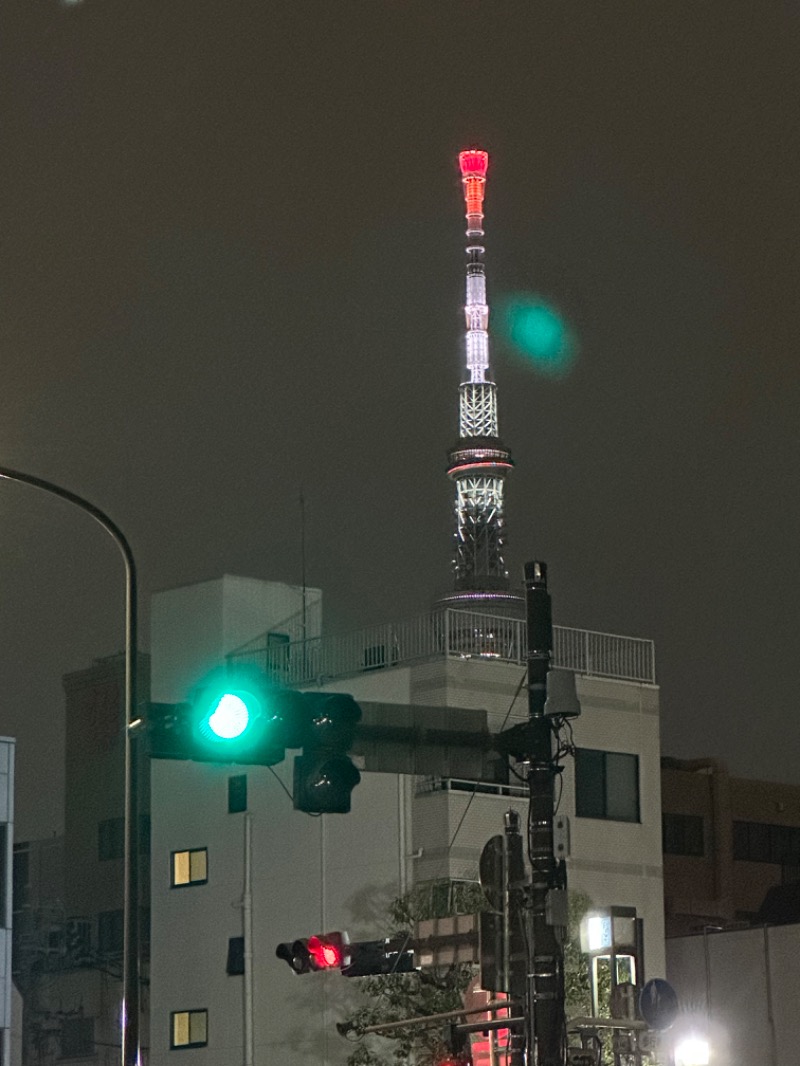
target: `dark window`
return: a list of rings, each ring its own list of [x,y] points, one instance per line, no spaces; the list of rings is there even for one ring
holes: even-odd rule
[[[244,975],[244,936],[228,938],[228,951],[226,969],[228,975]]]
[[[124,819],[119,817],[101,821],[98,825],[98,856],[101,861],[123,858],[124,848]]]
[[[13,883],[12,894],[14,911],[21,910],[29,904],[30,892],[30,853],[28,843],[14,845],[13,862]]]
[[[175,1048],[187,1048],[205,1046],[208,1042],[208,1012],[204,1009],[171,1012],[171,1034],[170,1047]]]
[[[94,1028],[94,1018],[88,1017],[68,1017],[62,1021],[60,1058],[81,1058],[95,1055]]]
[[[247,774],[243,774],[228,777],[228,813],[234,813],[246,812],[247,808]]]
[[[123,952],[123,934],[124,926],[122,910],[114,910],[99,913],[98,918],[98,950],[101,955],[117,955]]]
[[[575,764],[576,796],[576,816],[583,817],[633,822],[639,821],[639,759],[635,754],[610,752],[588,749],[577,749]]]
[[[662,830],[663,850],[665,854],[692,856],[704,856],[705,852],[704,839],[704,825],[703,816],[668,813],[663,813],[662,818]]]
[[[6,823],[0,823],[0,925],[6,926],[6,907],[7,903],[6,892],[7,864],[8,826]]]
[[[769,863],[786,867],[800,866],[800,827],[783,826],[756,822],[734,821],[733,826],[733,856],[734,860]]]

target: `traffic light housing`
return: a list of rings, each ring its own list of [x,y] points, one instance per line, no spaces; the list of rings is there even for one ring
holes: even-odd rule
[[[360,773],[347,753],[351,748],[362,712],[351,695],[336,693],[304,693],[307,709],[303,740],[303,754],[295,757],[293,800],[295,809],[308,813],[348,813],[351,809],[351,792],[361,779]]]
[[[349,941],[346,933],[334,932],[313,936],[279,944],[276,949],[276,956],[287,962],[295,974],[299,975],[333,969],[341,969],[349,960]]]
[[[347,932],[330,932],[279,944],[276,949],[275,956],[286,961],[295,974],[299,975],[326,970],[338,969],[345,977],[399,974],[416,972],[413,946],[407,937],[389,938],[372,941],[350,942]]]
[[[294,691],[275,686],[258,668],[220,668],[195,688],[187,702],[178,704],[150,704],[146,715],[151,757],[158,758],[270,766],[283,762],[287,749],[303,749],[295,759],[293,806],[305,813],[349,813],[352,791],[362,776],[348,755],[362,711],[350,694]]]
[[[157,758],[182,759],[220,763],[234,763],[272,766],[284,760],[286,749],[302,746],[304,721],[307,716],[303,694],[273,685],[259,669],[245,668],[216,670],[193,690],[187,702],[176,704],[150,704],[147,714],[150,754]]]

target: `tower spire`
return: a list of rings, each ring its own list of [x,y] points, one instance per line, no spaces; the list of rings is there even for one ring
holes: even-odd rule
[[[459,388],[459,438],[449,453],[448,475],[456,487],[455,518],[454,592],[444,597],[442,602],[449,606],[518,613],[523,607],[522,597],[511,592],[503,555],[505,539],[504,482],[513,465],[510,452],[503,445],[498,434],[497,388],[491,377],[484,254],[483,204],[488,166],[488,152],[471,148],[459,154],[467,222],[465,319],[466,323],[465,351],[466,375]]]

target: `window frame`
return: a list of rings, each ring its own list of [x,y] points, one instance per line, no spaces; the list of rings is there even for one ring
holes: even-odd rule
[[[208,883],[208,846],[192,848],[182,848],[173,850],[170,855],[170,887],[174,889],[182,889],[194,887]],[[201,853],[205,855],[205,876],[201,878],[191,878],[192,855]],[[185,881],[176,881],[176,858],[181,855],[188,855],[189,879]]]
[[[190,1008],[170,1012],[170,1050],[188,1050],[208,1046],[209,1014],[208,1008]],[[205,1015],[205,1040],[191,1042],[191,1023],[192,1015]],[[187,1029],[190,1040],[185,1043],[175,1043],[175,1020],[180,1015],[187,1015]]]
[[[577,748],[575,756],[575,785],[574,794],[575,816],[595,820],[610,821],[628,825],[641,824],[641,779],[639,754],[635,752],[624,752],[587,748]],[[610,801],[614,798],[609,792],[609,784],[608,765],[610,760],[621,758],[631,760],[635,775],[635,815],[631,817],[620,817],[617,813],[609,814],[609,808],[614,809]],[[593,797],[587,794],[588,785],[581,789],[579,766],[582,756],[596,758],[600,764],[599,784],[600,788],[600,813],[586,813],[588,807],[594,804],[597,811],[597,796]],[[596,791],[598,782],[593,782]]]

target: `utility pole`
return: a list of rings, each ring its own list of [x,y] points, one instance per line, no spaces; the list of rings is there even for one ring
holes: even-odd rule
[[[558,708],[546,707],[548,674],[552,652],[552,620],[546,563],[535,561],[525,565],[526,607],[528,639],[527,668],[528,720],[501,733],[496,739],[498,750],[516,759],[525,769],[529,792],[527,848],[532,877],[524,892],[516,920],[527,946],[522,958],[512,950],[509,961],[509,986],[513,998],[522,997],[525,1020],[524,1062],[529,1066],[564,1066],[566,1049],[563,943],[567,921],[566,873],[564,863],[555,859],[553,840],[554,782],[558,770],[553,752],[554,723],[559,721]],[[511,1064],[520,1066],[523,1050],[512,1043]]]
[[[528,1062],[540,1066],[562,1066],[566,1042],[564,1008],[563,942],[554,923],[562,918],[553,905],[556,899],[565,902],[565,876],[555,860],[553,842],[554,783],[556,770],[554,765],[552,721],[545,713],[548,674],[552,650],[552,621],[550,596],[547,590],[547,567],[543,562],[530,562],[525,567],[526,602],[528,638],[528,693],[529,715],[528,778],[530,801],[528,844],[532,875],[528,904],[533,935],[527,989],[526,1016],[529,1020]]]

